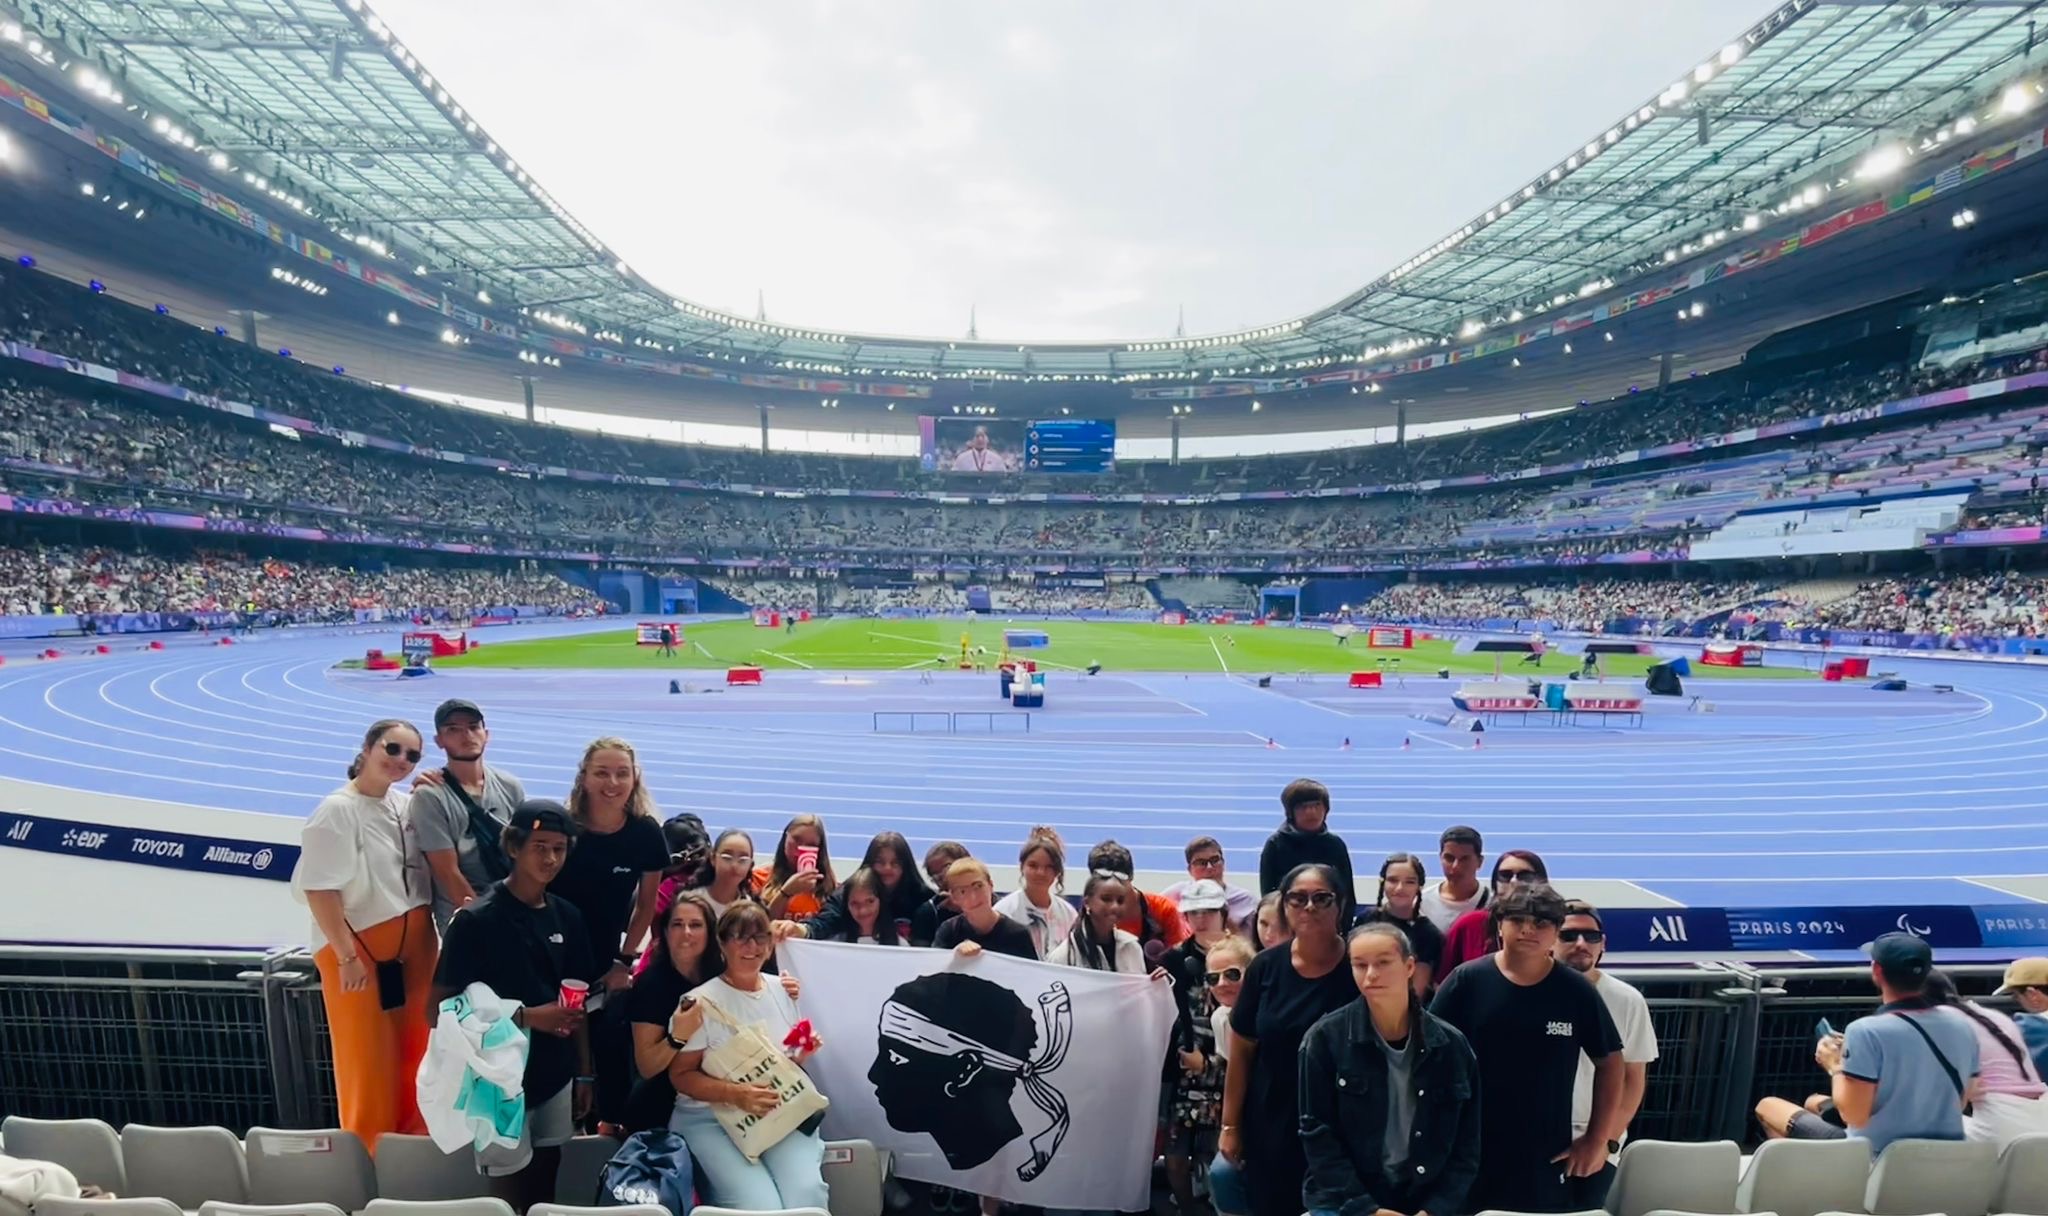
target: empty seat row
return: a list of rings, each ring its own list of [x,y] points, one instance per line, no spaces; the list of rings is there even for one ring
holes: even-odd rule
[[[71,1199],[49,1197],[36,1202],[34,1216],[187,1216],[184,1209],[164,1198]],[[372,1200],[361,1216],[515,1216],[510,1206],[501,1199],[485,1197],[459,1200],[427,1201]],[[272,1205],[233,1204],[211,1201],[198,1208],[198,1216],[350,1216],[335,1205],[323,1203]],[[651,1205],[588,1207],[544,1203],[533,1206],[528,1216],[672,1216],[665,1208]]]
[[[486,1199],[487,1187],[468,1152],[443,1153],[429,1137],[391,1134],[379,1137],[374,1161],[357,1136],[340,1128],[306,1131],[252,1128],[245,1142],[221,1127],[170,1128],[131,1124],[118,1132],[100,1120],[41,1120],[10,1116],[0,1126],[0,1140],[10,1155],[62,1164],[84,1185],[94,1185],[125,1200],[160,1200],[147,1208],[122,1208],[130,1216],[145,1216],[171,1207],[188,1212],[226,1205],[303,1205],[392,1216],[405,1214],[376,1207],[376,1202],[445,1203]],[[884,1160],[869,1141],[828,1142],[824,1169],[834,1216],[883,1216]],[[619,1144],[601,1136],[579,1136],[565,1145],[555,1193],[558,1203],[577,1205],[595,1202],[600,1174]],[[494,1208],[445,1209],[443,1216],[499,1216]],[[97,1207],[102,1216],[120,1216],[113,1208]]]
[[[1638,1141],[1624,1148],[1606,1209],[1611,1216],[1647,1216],[1659,1212],[1793,1216],[1820,1216],[1824,1213],[1867,1213],[1871,1216],[1992,1216],[2048,1216],[2048,1134],[2015,1139],[2001,1154],[1990,1142],[1903,1140],[1894,1142],[1873,1162],[1865,1141],[1772,1141],[1762,1145],[1744,1169],[1734,1142],[1694,1143]]]

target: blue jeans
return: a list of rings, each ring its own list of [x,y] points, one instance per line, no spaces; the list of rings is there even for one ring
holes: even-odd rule
[[[1251,1201],[1245,1189],[1240,1168],[1218,1153],[1210,1163],[1207,1178],[1211,1204],[1218,1216],[1247,1216],[1251,1211]]]
[[[823,1142],[817,1135],[793,1132],[762,1154],[759,1163],[749,1163],[707,1107],[677,1105],[669,1127],[684,1138],[697,1165],[699,1182],[708,1203],[738,1210],[766,1212],[805,1207],[828,1208],[828,1188],[822,1177]]]

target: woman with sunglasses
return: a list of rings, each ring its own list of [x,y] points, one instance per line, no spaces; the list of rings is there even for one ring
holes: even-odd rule
[[[1397,926],[1405,933],[1412,947],[1416,996],[1426,997],[1438,975],[1444,949],[1444,933],[1422,912],[1422,894],[1428,885],[1424,862],[1414,854],[1402,852],[1388,855],[1379,870],[1380,887],[1374,910],[1366,919],[1366,923],[1385,923]]]
[[[1342,930],[1351,920],[1351,899],[1334,867],[1306,862],[1288,872],[1278,886],[1291,941],[1262,951],[1249,967],[1232,1013],[1229,1054],[1218,1153],[1242,1169],[1253,1216],[1298,1216],[1302,1211],[1302,1189],[1306,1165],[1298,1132],[1298,1052],[1303,1037],[1317,1020],[1357,999],[1347,964]]]
[[[331,1034],[341,1124],[372,1148],[383,1132],[424,1132],[413,1083],[431,1030],[425,1012],[439,952],[430,915],[430,878],[424,855],[395,785],[410,775],[422,756],[422,735],[411,723],[388,718],[372,724],[348,769],[348,783],[322,800],[302,831],[300,858],[291,877],[294,894],[309,907],[313,922],[310,938]]]
[[[754,1025],[773,1043],[783,1043],[799,1020],[797,1004],[782,984],[762,971],[772,954],[772,929],[766,910],[756,903],[737,903],[719,918],[716,928],[717,945],[725,966],[722,973],[690,992],[699,1004],[715,1006],[716,1015],[700,1010],[701,1023],[682,1044],[669,1067],[669,1075],[679,1095],[670,1127],[684,1138],[699,1169],[708,1202],[736,1210],[761,1211],[827,1207],[827,1187],[822,1177],[823,1142],[815,1132],[793,1130],[751,1162],[741,1153],[713,1112],[713,1106],[735,1107],[755,1116],[767,1115],[780,1101],[774,1087],[718,1080],[701,1070],[705,1054],[734,1037],[736,1025]]]
[[[1461,914],[1445,934],[1441,965],[1432,979],[1440,986],[1444,978],[1465,962],[1488,957],[1502,947],[1490,908],[1481,907]],[[1491,878],[1492,898],[1497,899],[1518,884],[1549,883],[1547,868],[1540,856],[1530,850],[1513,849],[1503,852],[1497,860]]]
[[[1224,1067],[1216,1045],[1212,1014],[1216,1007],[1209,964],[1212,948],[1232,936],[1226,887],[1207,878],[1189,881],[1180,892],[1180,908],[1192,935],[1166,955],[1162,964],[1175,983],[1176,1023],[1165,1066],[1162,1094],[1165,1128],[1165,1160],[1169,1185],[1181,1212],[1195,1211],[1194,1162],[1212,1159],[1220,1116]],[[1241,983],[1241,966],[1235,973]]]
[[[1230,935],[1211,948],[1205,961],[1205,987],[1215,1006],[1210,1016],[1211,1037],[1220,1065],[1227,1070],[1229,1066],[1230,1029],[1229,1018],[1240,993],[1243,979],[1258,951],[1254,942]],[[1245,1192],[1241,1172],[1235,1164],[1212,1149],[1207,1172],[1210,1203],[1217,1216],[1249,1216],[1251,1202]],[[1217,1116],[1220,1122],[1220,1096]]]

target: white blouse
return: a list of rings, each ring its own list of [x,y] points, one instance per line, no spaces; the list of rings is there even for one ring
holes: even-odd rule
[[[1008,893],[993,906],[996,912],[1030,929],[1039,959],[1044,960],[1052,948],[1067,938],[1078,918],[1078,911],[1057,893],[1051,893],[1049,906],[1042,909],[1031,903],[1027,894],[1021,888]]]
[[[348,924],[358,933],[429,903],[430,891],[429,872],[414,829],[395,788],[380,798],[367,797],[349,784],[323,799],[302,831],[300,856],[292,877],[293,894],[303,903],[309,891],[339,891]],[[329,943],[316,919],[310,931],[309,946],[316,951]]]

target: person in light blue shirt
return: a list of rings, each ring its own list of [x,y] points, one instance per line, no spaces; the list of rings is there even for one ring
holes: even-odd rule
[[[2037,1068],[2044,1076],[2048,1076],[2048,957],[2031,957],[2015,960],[2008,968],[1997,994],[2012,996],[2022,1010],[2013,1016],[2021,1031],[2024,1042]]]
[[[1828,1101],[1817,1095],[1802,1107],[1780,1098],[1767,1098],[1757,1106],[1757,1116],[1770,1138],[1866,1140],[1874,1155],[1899,1138],[1964,1140],[1962,1109],[1967,1091],[1980,1070],[1976,1034],[1957,1011],[1936,1006],[1923,995],[1933,968],[1932,951],[1924,940],[1904,932],[1882,936],[1866,948],[1872,959],[1872,978],[1884,1002],[1877,1014],[1853,1021],[1845,1035],[1823,1036],[1814,1057],[1832,1078],[1830,1101],[1839,1124],[1823,1116]]]

